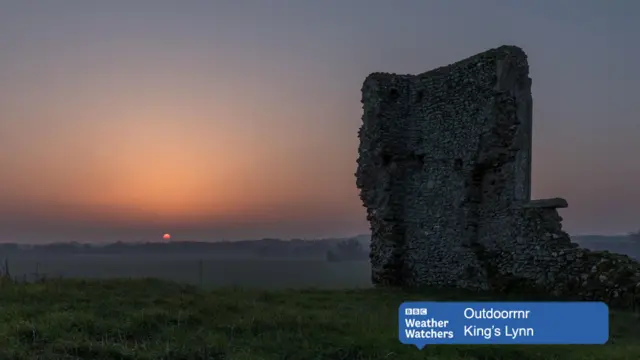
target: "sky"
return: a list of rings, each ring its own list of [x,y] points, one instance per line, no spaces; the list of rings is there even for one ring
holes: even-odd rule
[[[561,1],[363,0],[253,0],[136,0],[68,0],[62,1],[0,0],[0,164],[3,176],[0,186],[0,241],[33,242],[70,241],[150,241],[169,231],[175,240],[228,240],[270,237],[311,238],[355,235],[369,231],[354,179],[362,111],[360,88],[370,72],[421,73],[504,44],[521,46],[528,55],[533,82],[534,120],[532,198],[565,197],[570,207],[562,210],[564,229],[572,234],[618,234],[640,229],[639,93],[640,35],[640,1]]]

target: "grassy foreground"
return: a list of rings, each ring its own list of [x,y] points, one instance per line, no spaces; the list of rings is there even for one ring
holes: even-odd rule
[[[259,291],[232,289],[206,291],[187,286],[152,280],[109,280],[105,281],[54,280],[41,283],[27,284],[3,283],[0,287],[0,359],[249,359],[297,360],[314,359],[509,359],[525,360],[534,359],[582,360],[597,359],[640,359],[640,319],[632,313],[612,312],[610,344],[598,346],[430,346],[421,351],[417,347],[399,344],[397,330],[397,311],[399,303],[409,300],[489,300],[497,297],[464,294],[460,292],[423,294],[375,290],[328,291],[324,290]]]

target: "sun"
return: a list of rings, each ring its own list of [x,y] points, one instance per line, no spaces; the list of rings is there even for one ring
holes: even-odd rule
[[[163,236],[164,241],[165,240],[169,240],[171,239],[171,235],[167,233],[166,232]]]

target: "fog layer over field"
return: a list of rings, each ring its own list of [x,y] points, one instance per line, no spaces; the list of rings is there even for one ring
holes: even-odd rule
[[[370,287],[369,261],[354,261],[333,263],[322,259],[275,259],[245,258],[228,259],[212,256],[180,255],[90,255],[22,256],[10,261],[11,275],[22,279],[26,273],[31,280],[43,275],[50,277],[123,278],[151,277],[209,287],[222,286],[237,286],[257,288],[298,288],[303,287],[336,288]]]
[[[187,283],[205,287],[234,286],[257,288],[359,288],[371,286],[368,256],[369,236],[363,235],[351,238],[312,240],[290,240],[266,239],[251,241],[209,243],[187,242],[137,244],[133,243],[118,243],[103,245],[94,245],[71,243],[30,246],[11,244],[0,244],[0,259],[6,261],[2,268],[3,274],[8,267],[9,275],[17,280],[32,281],[43,278],[60,277],[95,278],[140,278],[149,277]],[[608,237],[604,236],[581,236],[573,239],[582,246],[595,250],[605,250],[625,254],[640,260],[640,242],[629,236]]]

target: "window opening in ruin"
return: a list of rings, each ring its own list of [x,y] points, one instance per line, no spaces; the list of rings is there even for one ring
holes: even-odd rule
[[[425,155],[424,154],[420,154],[412,153],[411,154],[410,158],[415,161],[419,162],[422,166],[424,163],[424,159]]]
[[[382,157],[382,164],[383,166],[387,166],[390,164],[392,157],[391,159],[391,155],[387,154],[383,154]]]
[[[454,169],[457,170],[461,170],[462,168],[462,159],[458,158],[454,160]]]
[[[419,90],[416,95],[415,103],[417,103],[421,102],[424,96],[424,92],[423,90]]]

